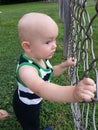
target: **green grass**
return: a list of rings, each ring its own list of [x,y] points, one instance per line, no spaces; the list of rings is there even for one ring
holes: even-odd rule
[[[51,16],[57,23],[58,24],[60,33],[57,39],[58,47],[56,53],[51,61],[53,65],[56,64],[60,63],[65,58],[62,56],[63,52],[63,39],[64,35],[63,31],[63,24],[60,22],[58,14],[58,4],[56,3],[48,3],[38,2],[36,3],[32,3],[20,4],[10,5],[0,6],[0,11],[3,11],[0,15],[0,108],[6,109],[9,112],[10,116],[4,121],[0,121],[0,130],[22,130],[14,115],[12,107],[12,101],[13,93],[16,87],[15,71],[17,62],[22,50],[20,46],[17,31],[17,23],[21,16],[26,13],[31,12],[38,12],[45,13]],[[74,125],[71,112],[70,105],[71,104],[56,103],[45,101],[43,101],[42,109],[41,114],[41,126],[42,130],[43,130],[45,126],[50,125],[48,124],[53,125],[55,130],[74,130]],[[67,84],[66,77],[66,73],[64,73],[64,74],[57,78],[53,79],[53,82],[64,85],[65,84]],[[96,30],[96,26],[98,27],[97,22],[98,24],[98,19],[97,19],[94,24],[94,42],[96,43],[95,47],[96,51],[96,56],[97,54],[98,43],[97,45],[98,38],[98,31]],[[89,7],[89,11],[92,7]],[[92,8],[91,14],[92,14],[93,10]]]

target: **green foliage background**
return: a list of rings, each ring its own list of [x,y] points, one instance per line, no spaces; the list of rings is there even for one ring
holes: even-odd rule
[[[15,116],[13,112],[12,103],[13,93],[16,87],[17,87],[16,83],[15,74],[16,65],[19,57],[22,51],[18,37],[17,30],[17,23],[21,16],[26,13],[31,12],[38,12],[45,13],[52,17],[56,22],[58,24],[59,30],[59,35],[57,39],[57,45],[58,45],[56,53],[51,61],[52,65],[57,64],[63,61],[64,60],[63,53],[63,43],[64,33],[63,24],[59,21],[58,4],[56,3],[52,3],[36,2],[38,3],[31,2],[33,3],[20,4],[8,5],[0,6],[0,12],[1,10],[0,17],[0,108],[5,109],[9,112],[9,116],[6,120],[2,121],[0,121],[0,130],[22,130],[18,122],[17,121]],[[42,130],[48,125],[52,125],[54,128],[54,130],[74,130],[74,125],[71,111],[70,106],[70,104],[62,103],[57,103],[45,101],[43,101],[41,113],[41,128]],[[53,82],[63,85],[68,84],[68,83],[66,79],[67,76],[66,72],[57,78],[53,79]],[[94,40],[95,38],[94,42],[96,43],[96,47],[95,49],[97,55],[97,52],[96,48],[98,47],[97,42],[98,32],[96,31],[95,31]],[[94,24],[94,29],[96,30],[96,27],[98,22],[97,20]],[[93,11],[93,7],[89,7],[92,8],[91,14],[92,16]]]

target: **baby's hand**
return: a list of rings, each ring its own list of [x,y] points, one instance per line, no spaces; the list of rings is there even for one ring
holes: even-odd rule
[[[92,98],[94,98],[94,93],[96,90],[96,86],[93,80],[89,78],[85,78],[79,82],[76,86],[74,92],[74,96],[76,100],[81,102],[82,101],[86,101],[87,102],[92,101]]]
[[[8,115],[8,112],[6,110],[0,109],[0,120],[4,120]]]
[[[67,59],[66,62],[66,67],[70,67],[74,65],[76,65],[77,60],[74,58],[71,57]]]

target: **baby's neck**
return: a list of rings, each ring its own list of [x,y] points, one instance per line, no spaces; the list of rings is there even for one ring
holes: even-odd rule
[[[32,60],[33,60],[40,65],[45,68],[46,68],[46,66],[43,59],[39,59],[29,55],[25,54],[25,56],[31,59]]]

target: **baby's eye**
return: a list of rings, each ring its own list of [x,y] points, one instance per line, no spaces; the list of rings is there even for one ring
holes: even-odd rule
[[[48,41],[44,44],[49,44],[51,42],[49,41]]]

